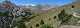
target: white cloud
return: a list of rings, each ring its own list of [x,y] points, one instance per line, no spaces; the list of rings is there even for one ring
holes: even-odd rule
[[[36,4],[25,4],[26,6],[30,6],[28,5],[32,6],[36,6]]]

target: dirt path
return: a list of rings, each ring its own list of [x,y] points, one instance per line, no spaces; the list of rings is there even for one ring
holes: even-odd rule
[[[68,25],[63,25],[59,28],[80,28],[80,26]]]

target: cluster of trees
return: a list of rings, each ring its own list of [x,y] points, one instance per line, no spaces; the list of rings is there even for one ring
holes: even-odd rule
[[[8,16],[9,11],[8,13],[8,11],[4,12],[0,12],[0,16]]]
[[[58,15],[59,19],[61,22],[61,24],[65,24],[66,23],[67,25],[68,21],[72,18],[72,15],[69,15],[65,13],[65,10],[62,10],[60,14]]]

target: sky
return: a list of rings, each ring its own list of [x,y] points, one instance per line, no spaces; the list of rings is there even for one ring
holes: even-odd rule
[[[0,0],[0,4],[1,3],[6,0]]]
[[[68,4],[75,0],[10,0],[12,3],[15,3],[16,5],[23,5],[23,4],[50,4],[50,5],[64,5],[64,4]],[[0,0],[1,1],[1,0]],[[3,0],[2,1],[3,1]]]

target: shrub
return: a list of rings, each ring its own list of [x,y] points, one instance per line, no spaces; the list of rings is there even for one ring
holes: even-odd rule
[[[40,27],[41,28],[54,28],[49,25],[45,24]]]

